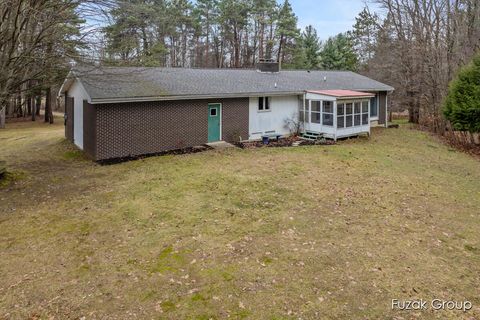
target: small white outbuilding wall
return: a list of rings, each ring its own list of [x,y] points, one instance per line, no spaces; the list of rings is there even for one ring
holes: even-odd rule
[[[74,132],[73,134],[74,144],[83,150],[83,101],[89,99],[88,95],[85,90],[82,84],[78,81],[74,81],[68,91],[68,96],[73,97],[74,99]]]

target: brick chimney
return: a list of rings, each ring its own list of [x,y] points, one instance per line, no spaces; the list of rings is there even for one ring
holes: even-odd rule
[[[257,71],[261,72],[270,73],[277,73],[280,71],[280,67],[278,62],[277,62],[272,59],[259,59],[259,60],[256,65]]]

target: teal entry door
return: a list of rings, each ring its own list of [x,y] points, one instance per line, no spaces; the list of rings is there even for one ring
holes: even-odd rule
[[[221,107],[222,106],[218,103],[214,104],[209,104],[208,107],[208,142],[213,142],[221,140],[220,139],[220,135]]]

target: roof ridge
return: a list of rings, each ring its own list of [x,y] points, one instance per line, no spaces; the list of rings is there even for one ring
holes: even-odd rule
[[[256,67],[242,68],[229,68],[201,67],[182,67],[148,66],[97,66],[83,65],[81,66],[76,66],[72,68],[73,70],[78,69],[84,68],[101,69],[142,69],[151,70],[155,69],[178,70],[206,70],[239,71],[257,71]],[[281,69],[279,73],[284,72],[333,72],[344,72],[357,73],[350,70],[341,70],[307,69]]]

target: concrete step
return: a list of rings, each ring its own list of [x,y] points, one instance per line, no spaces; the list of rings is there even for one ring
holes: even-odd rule
[[[215,149],[221,149],[234,148],[235,146],[225,141],[218,141],[216,142],[206,143],[206,145]]]

